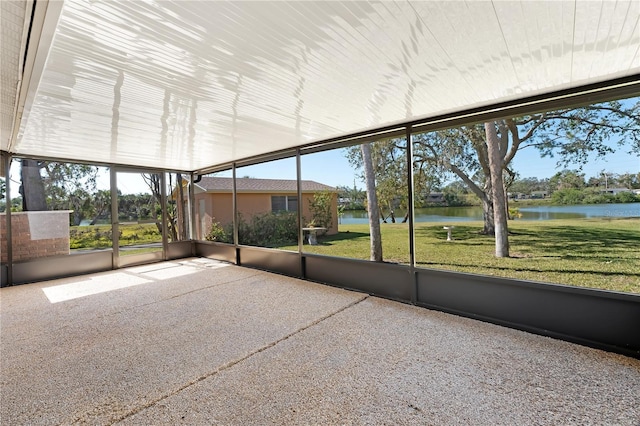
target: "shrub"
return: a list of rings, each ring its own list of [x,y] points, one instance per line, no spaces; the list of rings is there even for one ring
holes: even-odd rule
[[[616,202],[615,198],[612,194],[600,193],[588,193],[583,199],[583,204],[599,204],[612,203]]]
[[[629,191],[630,192],[621,192],[615,195],[615,202],[622,203],[629,203],[640,202],[640,196],[635,195],[633,192]]]
[[[332,222],[332,211],[331,207],[332,203],[333,195],[330,191],[323,191],[314,193],[313,199],[309,200],[309,205],[312,216],[312,221],[314,226],[330,228]]]
[[[224,242],[227,243],[232,242],[232,238],[229,238],[233,231],[233,228],[231,228],[231,233],[227,235],[227,231],[223,228],[219,222],[213,222],[210,227],[209,231],[205,236],[205,240],[210,241]]]
[[[248,224],[240,214],[238,220],[239,241],[241,244],[268,247],[291,244],[295,244],[298,239],[298,233],[297,212],[282,212],[273,213],[269,212],[253,216]]]
[[[451,207],[460,206],[465,206],[470,205],[468,200],[464,196],[466,194],[459,194],[455,192],[445,189],[443,196],[444,201],[446,205]],[[438,203],[439,206],[442,203]]]
[[[83,227],[70,227],[70,249],[76,249],[106,248],[111,247],[112,233],[110,226],[87,226]]]
[[[554,192],[551,197],[554,204],[560,204],[569,205],[582,204],[585,198],[585,194],[583,190],[572,188],[565,189],[561,189]]]
[[[508,210],[508,219],[511,220],[522,218],[522,216],[523,216],[518,207],[510,207]]]

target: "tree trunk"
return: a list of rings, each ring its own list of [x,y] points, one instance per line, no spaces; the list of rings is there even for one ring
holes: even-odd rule
[[[495,235],[494,216],[494,212],[493,203],[490,197],[487,197],[486,195],[481,198],[483,210],[483,220],[484,222],[483,227],[482,234],[487,235]]]
[[[493,195],[493,206],[495,233],[495,253],[496,257],[509,257],[508,231],[505,192],[503,180],[503,160],[500,150],[500,140],[495,125],[492,121],[491,123],[485,123],[485,128],[487,139],[487,145],[489,157],[489,162]]]
[[[93,218],[90,223],[90,225],[96,225],[96,224],[100,217],[106,210],[108,208],[110,208],[110,199],[108,200],[104,199],[100,193],[99,193],[94,196],[93,201],[92,201],[96,210],[95,214]]]
[[[96,225],[96,224],[100,217],[104,212],[105,211],[105,207],[103,206],[99,206],[96,208],[96,212],[93,218],[90,223],[91,226]]]
[[[383,260],[380,224],[380,214],[376,191],[375,178],[372,161],[371,148],[368,143],[361,144],[361,151],[363,159],[364,170],[366,186],[369,222],[370,230],[370,260],[380,262]]]
[[[79,226],[82,221],[84,217],[82,212],[81,210],[81,206],[77,205],[77,202],[73,207],[73,212],[72,217],[74,227],[75,226]]]
[[[463,171],[453,164],[449,163],[448,168],[461,179],[474,194],[481,200],[483,209],[483,216],[484,224],[482,234],[489,235],[494,235],[495,232],[492,195],[491,180],[487,178],[484,190],[482,189],[466,175]]]
[[[504,189],[505,193],[505,209],[507,217],[507,220],[513,220],[513,218],[510,213],[509,208],[509,198],[508,193],[506,188]]]
[[[20,188],[20,192],[22,196],[23,210],[26,211],[43,211],[47,210],[46,197],[44,187],[44,183],[40,174],[40,168],[36,160],[29,160],[23,159],[21,162],[21,178],[22,184]]]

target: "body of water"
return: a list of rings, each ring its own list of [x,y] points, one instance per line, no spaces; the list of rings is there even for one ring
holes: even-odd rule
[[[518,208],[522,216],[517,220],[576,219],[606,217],[612,218],[631,217],[640,217],[640,203],[625,203],[620,204],[575,205],[567,206],[535,206]],[[415,222],[453,222],[476,221],[482,220],[482,208],[475,206],[470,207],[435,207],[415,210]],[[364,224],[368,223],[366,211],[348,211],[343,214],[340,220],[340,224]],[[404,216],[405,211],[396,211],[396,222],[401,222]],[[518,207],[516,203],[510,203],[511,208]]]

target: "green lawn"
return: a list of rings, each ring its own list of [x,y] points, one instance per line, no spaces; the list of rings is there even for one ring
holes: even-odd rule
[[[111,225],[97,225],[93,226],[72,226],[70,229],[70,249],[93,249],[108,248],[112,247],[112,236]],[[141,224],[120,224],[119,228],[120,234],[119,240],[121,245],[138,245],[161,242],[162,238],[155,223],[145,223]]]
[[[416,260],[419,267],[449,270],[604,289],[626,292],[640,293],[640,219],[612,219],[555,220],[539,221],[510,221],[510,248],[512,257],[499,259],[494,257],[494,238],[477,233],[482,226],[481,222],[439,223],[416,223]],[[303,251],[334,256],[364,259],[369,259],[369,236],[368,225],[341,225],[337,235],[320,237],[318,246],[305,245]],[[383,253],[386,262],[409,263],[408,226],[404,224],[382,224]],[[456,225],[453,233],[454,241],[448,242],[443,225]],[[282,249],[297,250],[297,246],[287,246]]]
[[[160,252],[162,251],[162,247],[149,247],[145,248],[140,248],[128,249],[124,250],[121,248],[119,252],[119,256],[128,256],[142,254]]]

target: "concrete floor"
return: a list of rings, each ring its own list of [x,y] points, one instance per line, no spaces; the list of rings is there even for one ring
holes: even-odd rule
[[[352,292],[205,259],[186,259],[84,276],[0,289],[0,424],[125,424],[130,425],[199,424],[323,424],[508,425],[549,424],[640,425],[640,360]]]

